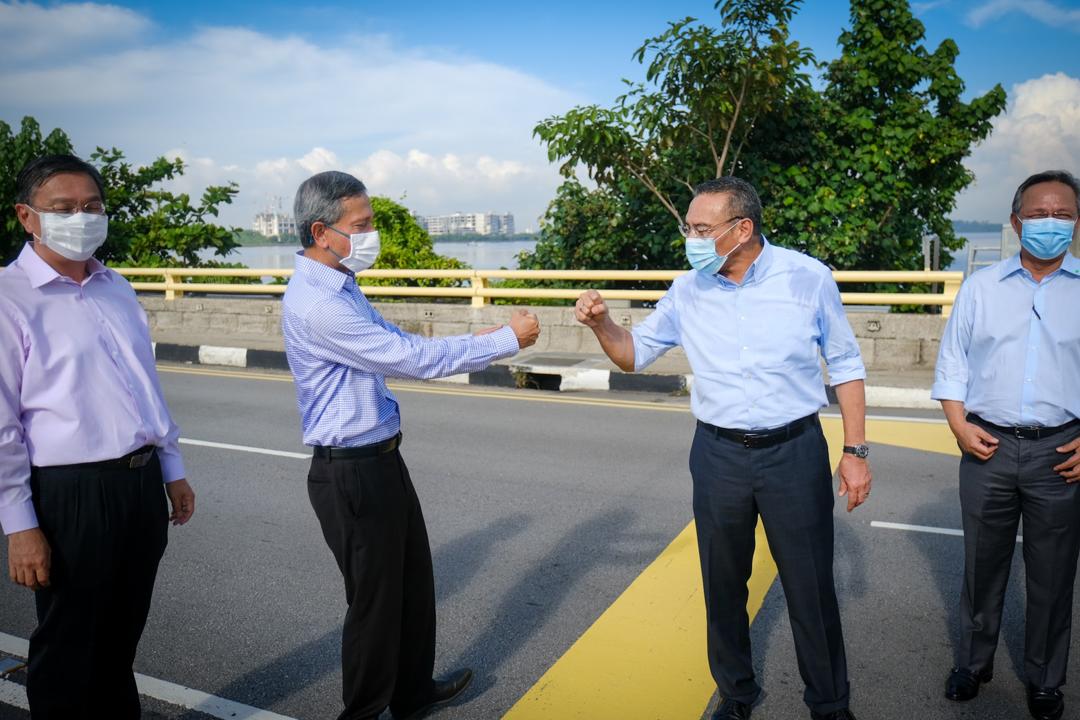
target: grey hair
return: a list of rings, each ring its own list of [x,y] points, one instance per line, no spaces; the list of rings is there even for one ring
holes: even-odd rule
[[[87,175],[94,181],[103,202],[105,198],[104,181],[99,171],[92,165],[73,155],[66,154],[40,156],[32,159],[23,166],[16,177],[16,203],[29,205],[37,190],[55,175],[69,173]]]
[[[1031,176],[1022,182],[1016,191],[1012,203],[1012,214],[1019,216],[1022,204],[1022,195],[1026,190],[1035,185],[1047,182],[1058,182],[1066,185],[1071,188],[1077,200],[1077,210],[1080,214],[1080,181],[1068,171],[1062,170],[1053,170],[1038,173]]]
[[[326,171],[315,175],[303,182],[298,188],[294,203],[294,212],[300,241],[303,247],[311,247],[314,241],[311,231],[312,225],[317,222],[332,224],[338,221],[344,212],[342,201],[350,198],[367,194],[367,189],[363,182],[349,174],[337,171]]]
[[[739,178],[731,176],[725,176],[701,182],[694,189],[693,193],[694,197],[704,194],[729,194],[729,207],[734,217],[747,218],[752,221],[754,234],[760,234],[762,219],[762,206],[760,198],[755,188],[749,183]]]

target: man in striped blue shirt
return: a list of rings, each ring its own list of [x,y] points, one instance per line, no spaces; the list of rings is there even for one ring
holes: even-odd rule
[[[480,370],[533,344],[540,333],[536,316],[519,309],[506,325],[463,336],[429,338],[407,333],[383,319],[359,290],[354,274],[370,266],[378,255],[379,241],[365,184],[343,172],[323,172],[305,181],[296,192],[295,214],[303,250],[296,255],[296,269],[283,300],[282,323],[288,360],[294,376],[305,444],[313,447],[314,455],[308,477],[309,496],[327,542],[344,577],[348,607],[342,637],[343,698],[345,707],[338,720],[364,720],[377,717],[389,705],[396,719],[415,718],[461,694],[472,678],[468,668],[443,681],[432,680],[435,644],[435,602],[431,554],[420,503],[398,448],[401,440],[399,408],[384,378],[427,379]]]

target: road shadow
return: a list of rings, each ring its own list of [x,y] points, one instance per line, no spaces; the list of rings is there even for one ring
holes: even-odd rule
[[[494,668],[500,667],[538,633],[559,610],[562,603],[585,575],[596,568],[615,564],[644,566],[657,555],[656,545],[670,538],[631,531],[637,514],[627,509],[613,509],[593,516],[573,527],[541,557],[522,571],[517,581],[503,596],[492,612],[490,621],[458,656],[447,662],[447,667],[473,667],[475,678],[463,702],[488,690],[498,680]]]
[[[433,551],[433,562],[435,573],[437,603],[447,600],[465,588],[482,568],[487,564],[495,549],[522,532],[531,524],[531,518],[524,513],[519,512],[495,520],[484,527],[473,530],[441,545]]]

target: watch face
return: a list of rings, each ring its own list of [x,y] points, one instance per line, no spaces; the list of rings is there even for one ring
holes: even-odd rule
[[[869,447],[864,444],[855,447],[855,454],[857,457],[865,459],[869,453]]]

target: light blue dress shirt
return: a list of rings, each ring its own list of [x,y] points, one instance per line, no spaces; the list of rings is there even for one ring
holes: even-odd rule
[[[510,326],[482,336],[467,335],[433,338],[407,333],[382,318],[358,288],[354,277],[298,254],[295,261],[295,270],[282,301],[282,325],[288,361],[294,376],[304,444],[351,448],[378,442],[396,436],[401,426],[398,404],[385,383],[385,377],[427,379],[481,370],[497,359],[512,356],[520,350],[517,338]]]
[[[1021,264],[1019,254],[973,273],[961,286],[941,342],[931,397],[935,399],[962,401],[966,409],[995,424],[1006,426],[1056,426],[1080,417],[1080,260],[1067,253],[1060,268],[1037,283]]]
[[[827,402],[820,358],[828,364],[831,384],[836,385],[865,378],[865,370],[855,336],[848,322],[836,284],[827,266],[801,253],[771,245],[763,238],[763,249],[739,285],[717,274],[706,275],[694,270],[678,278],[647,319],[633,329],[635,368],[640,371],[669,349],[681,344],[693,369],[692,412],[699,420],[729,429],[758,430],[778,427],[819,411]]]

